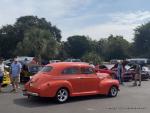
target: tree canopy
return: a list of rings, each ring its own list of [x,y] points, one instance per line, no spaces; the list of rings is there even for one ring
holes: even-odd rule
[[[134,52],[136,53],[134,54],[140,57],[146,57],[150,58],[150,22],[149,22],[145,24],[140,26],[135,29],[135,36],[133,46],[135,51]]]
[[[23,42],[24,43],[27,38],[26,39],[27,34],[31,34],[31,32],[35,32],[35,29],[40,29],[40,31],[47,31],[43,33],[45,33],[49,32],[49,34],[51,34],[52,39],[58,42],[62,41],[61,40],[61,31],[55,26],[54,26],[44,18],[39,18],[36,16],[25,16],[18,18],[14,24],[15,25],[9,25],[3,26],[0,30],[0,53],[1,57],[8,58],[12,57],[16,55],[18,55],[16,51],[19,51],[17,45],[21,43],[19,42]],[[23,52],[20,52],[19,55],[23,55]],[[32,55],[29,53],[25,54],[28,55]],[[44,37],[40,36],[41,39]],[[25,50],[23,51],[26,51],[26,48],[24,48]],[[35,51],[31,53],[33,54]],[[36,37],[33,38],[36,39]],[[44,43],[47,44],[47,42]],[[39,34],[35,35],[36,36]],[[18,47],[21,48],[23,47]],[[22,46],[21,44],[20,46]],[[36,40],[35,41],[36,43]],[[44,46],[43,47],[44,49]],[[47,55],[46,56],[47,58]]]
[[[124,59],[132,57],[146,57],[150,58],[150,22],[149,22],[138,27],[135,30],[134,42],[129,42],[122,36],[118,36],[110,35],[109,37],[101,38],[98,40],[92,40],[93,37],[91,38],[87,36],[81,35],[68,36],[67,41],[61,41],[61,30],[59,29],[44,18],[39,18],[36,16],[24,16],[19,18],[18,18],[14,24],[12,25],[6,25],[1,27],[0,30],[0,57],[8,58],[12,58],[14,56],[34,56],[39,58],[40,60],[41,58],[48,59],[59,59],[63,60],[67,58],[77,58],[90,62],[90,61],[96,64],[96,62],[100,62],[103,60],[108,61],[112,59]]]
[[[75,35],[77,36],[74,36],[68,37],[67,41],[65,43],[65,49],[68,53],[70,56],[70,57],[77,58],[81,58],[85,53],[89,51],[90,47],[89,45],[89,41],[87,37],[83,36]]]

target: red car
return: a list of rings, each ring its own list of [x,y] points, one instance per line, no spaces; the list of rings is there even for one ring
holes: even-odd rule
[[[86,63],[76,62],[60,62],[58,63],[54,63],[46,65],[40,72],[33,76],[33,77],[30,81],[25,84],[25,89],[23,90],[23,94],[26,96],[31,96],[50,97],[55,97],[58,102],[62,103],[66,101],[69,97],[77,96],[92,95],[101,94],[108,95],[112,97],[113,97],[117,96],[119,88],[119,82],[116,80],[111,79],[111,77],[107,74],[100,73],[96,73],[94,68],[90,66],[90,65]]]
[[[109,65],[108,67],[106,65],[99,65],[96,69],[97,72],[99,72],[99,73],[106,73],[108,74],[114,79],[116,78],[116,72],[115,71],[111,70],[111,68],[110,69],[108,67],[110,67]],[[112,67],[112,66],[111,67]]]

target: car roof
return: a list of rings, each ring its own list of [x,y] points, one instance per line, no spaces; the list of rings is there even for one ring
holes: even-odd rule
[[[57,67],[61,67],[65,68],[63,67],[76,66],[82,66],[80,67],[85,66],[83,67],[91,66],[87,63],[83,62],[58,62],[56,63],[48,64],[47,66]]]
[[[66,68],[73,67],[80,67],[78,68],[83,67],[91,67],[92,68],[92,66],[91,66],[87,63],[81,62],[59,62],[55,63],[48,64],[45,66],[52,66],[53,68],[50,72],[51,75],[60,75],[62,71]]]

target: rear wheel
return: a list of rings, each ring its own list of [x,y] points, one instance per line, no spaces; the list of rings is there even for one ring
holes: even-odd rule
[[[109,91],[109,96],[112,97],[116,97],[118,93],[118,88],[116,86],[112,86]]]
[[[62,88],[60,89],[59,89],[56,95],[56,101],[60,103],[62,103],[66,102],[69,97],[69,93],[67,89],[63,88]]]

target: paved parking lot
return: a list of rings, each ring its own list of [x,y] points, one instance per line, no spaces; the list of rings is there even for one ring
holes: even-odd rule
[[[0,94],[0,113],[149,113],[150,109],[150,81],[144,81],[141,87],[134,87],[132,86],[132,82],[129,83],[125,83],[125,85],[120,87],[120,91],[118,96],[114,98],[110,98],[103,96],[97,96],[79,97],[71,98],[67,103],[63,104],[57,104],[53,101],[51,99],[41,98],[34,98],[28,99],[22,95],[21,90],[17,93],[10,93],[10,90],[11,86],[6,87],[8,88],[3,89],[3,93]]]

